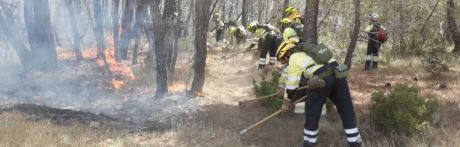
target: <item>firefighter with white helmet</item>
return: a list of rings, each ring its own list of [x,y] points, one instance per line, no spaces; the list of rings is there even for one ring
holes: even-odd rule
[[[379,16],[377,13],[373,13],[369,15],[370,21],[368,25],[365,29],[365,30],[368,34],[368,44],[365,61],[365,65],[364,70],[366,70],[377,69],[379,60],[379,51],[383,43],[385,43],[387,39],[387,34],[384,27],[378,22]]]

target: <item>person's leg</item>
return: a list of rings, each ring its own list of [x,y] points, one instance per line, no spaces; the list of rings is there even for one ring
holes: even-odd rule
[[[265,67],[266,63],[266,57],[268,50],[265,46],[266,41],[261,39],[259,39],[258,44],[260,51],[260,56],[258,68],[261,69]]]
[[[276,43],[277,45],[276,41],[276,37],[274,36],[269,36],[271,37],[267,38],[267,47],[269,50],[270,59],[269,63],[271,66],[275,65],[276,61],[276,52],[277,48]]]
[[[374,41],[370,40],[368,42],[367,50],[365,58],[365,65],[364,70],[369,70],[371,69],[372,57],[373,44],[372,42]]]
[[[373,59],[372,57],[373,61],[372,66],[373,69],[377,69],[379,60],[379,50],[381,46],[381,44],[379,43],[375,43],[375,47],[373,51]]]
[[[336,81],[333,89],[331,93],[329,96],[333,103],[335,104],[341,118],[343,127],[344,128],[348,143],[352,146],[356,146],[361,144],[362,140],[357,127],[356,118],[354,110],[351,96],[349,90],[348,84],[345,77],[342,79],[336,79]]]
[[[218,28],[216,31],[216,42],[220,42],[223,38],[223,29],[222,28]]]
[[[333,79],[329,78],[325,78],[326,83],[326,87],[318,89],[310,90],[307,93],[307,98],[305,102],[305,114],[304,135],[304,147],[314,146],[317,142],[318,136],[319,129],[318,131],[318,126],[323,106],[325,104],[327,96],[328,96],[332,88],[333,83]]]

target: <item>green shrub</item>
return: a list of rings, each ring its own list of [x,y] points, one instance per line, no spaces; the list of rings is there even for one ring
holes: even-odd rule
[[[446,53],[443,53],[442,49],[433,49],[426,53],[426,54],[423,59],[424,63],[424,68],[427,72],[434,73],[447,72],[449,69],[447,64],[444,60],[445,58],[443,55]]]
[[[419,89],[415,87],[410,87],[407,85],[397,84],[391,92],[387,94],[381,93],[382,92],[373,93],[372,98],[373,104],[371,108],[371,115],[377,127],[381,128],[385,133],[390,134],[408,135],[408,136],[420,133],[427,128],[431,127],[434,122],[434,115],[437,110],[438,106],[437,101],[427,101],[427,99],[419,95]]]
[[[257,97],[273,94],[277,92],[278,90],[278,81],[280,77],[280,74],[276,72],[272,72],[272,79],[268,80],[267,80],[265,76],[262,75],[262,81],[258,82],[257,81],[253,79],[253,81],[254,91]],[[282,97],[275,97],[263,102],[263,105],[273,111],[275,110],[279,110],[281,107],[283,99]]]

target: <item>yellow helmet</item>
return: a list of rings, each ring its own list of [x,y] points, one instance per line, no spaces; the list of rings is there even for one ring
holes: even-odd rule
[[[279,62],[283,64],[287,64],[289,59],[290,51],[295,48],[300,39],[297,37],[295,37],[281,43],[281,44],[278,48],[276,53],[276,57]]]
[[[288,7],[284,10],[285,14],[287,14],[288,15],[294,11],[296,11],[296,9],[292,7]]]
[[[291,22],[292,21],[288,18],[284,18],[282,19],[281,20],[281,24],[287,24]]]
[[[259,23],[256,21],[251,22],[247,27],[248,32],[249,31],[253,31],[255,28],[255,26]]]
[[[233,26],[232,25],[229,29],[228,33],[230,34],[234,34],[234,33],[236,30],[237,29]]]

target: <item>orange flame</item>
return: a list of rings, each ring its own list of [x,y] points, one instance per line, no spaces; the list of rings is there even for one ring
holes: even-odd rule
[[[168,91],[172,92],[176,92],[185,90],[186,88],[186,84],[182,83],[173,83],[172,85],[168,86]]]
[[[113,88],[117,89],[121,88],[124,84],[124,82],[120,80],[112,79],[111,83]]]
[[[118,78],[113,78],[111,82],[113,88],[118,89],[123,87],[124,83],[123,79],[129,80],[133,80],[136,79],[136,78],[131,67],[125,62],[121,62],[117,63],[115,59],[114,52],[114,43],[112,38],[108,36],[107,40],[107,44],[108,48],[105,49],[104,52],[109,69],[113,76]],[[75,55],[72,49],[65,49],[59,48],[58,51],[58,59],[70,60],[75,59]],[[82,50],[82,55],[84,59],[96,59],[97,55],[97,48],[87,48]],[[106,65],[102,59],[101,59],[96,61],[97,64],[102,67]]]

